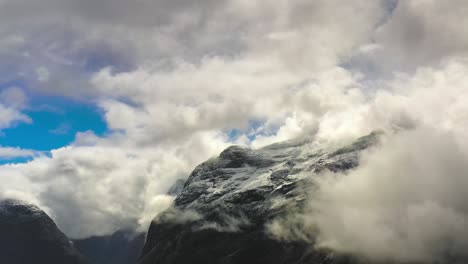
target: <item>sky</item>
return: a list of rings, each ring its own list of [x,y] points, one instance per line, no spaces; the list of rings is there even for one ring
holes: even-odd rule
[[[428,0],[360,0],[350,1],[328,0],[213,0],[191,1],[142,0],[136,1],[114,0],[0,0],[0,197],[21,199],[38,204],[48,212],[67,235],[74,238],[109,234],[121,228],[145,229],[154,216],[169,206],[173,198],[165,194],[176,180],[186,178],[197,164],[216,155],[227,146],[237,144],[256,148],[286,139],[306,136],[318,141],[348,142],[377,129],[392,135],[410,135],[420,130],[432,140],[444,138],[458,148],[462,162],[466,161],[468,121],[468,16],[468,2],[461,0],[446,1]],[[337,236],[323,226],[324,245],[364,254],[369,253],[363,247],[345,248]],[[414,148],[434,142],[413,136]],[[324,194],[334,196],[335,187],[326,186]],[[459,199],[433,202],[454,205]],[[453,209],[464,217],[467,207]],[[383,146],[383,156],[392,154]],[[413,170],[402,170],[411,175]]]

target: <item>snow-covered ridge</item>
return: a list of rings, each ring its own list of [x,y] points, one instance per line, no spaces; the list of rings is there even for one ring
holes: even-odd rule
[[[299,140],[273,144],[257,150],[236,146],[229,147],[220,154],[217,158],[209,160],[196,167],[186,182],[182,191],[175,201],[175,206],[180,209],[191,209],[203,214],[210,214],[214,211],[223,211],[223,214],[231,214],[249,216],[267,215],[274,198],[281,197],[284,204],[301,200],[301,195],[295,191],[298,183],[326,169],[333,171],[346,170],[357,165],[360,152],[376,142],[378,133],[373,133],[355,141],[351,145],[337,146],[330,145],[325,146],[306,140]],[[278,207],[277,200],[275,200],[275,207]]]
[[[272,264],[309,263],[325,263],[329,264],[350,263],[341,261],[340,257],[332,257],[328,252],[311,250],[310,244],[303,241],[283,241],[274,237],[268,231],[269,224],[279,218],[286,216],[291,210],[300,209],[308,196],[307,191],[314,176],[325,170],[336,171],[344,171],[357,166],[361,151],[377,142],[378,133],[372,133],[349,144],[339,145],[321,144],[308,140],[293,140],[271,145],[255,150],[237,146],[228,147],[216,158],[211,159],[197,166],[186,181],[173,206],[156,217],[150,227],[140,264],[163,263],[268,263]]]

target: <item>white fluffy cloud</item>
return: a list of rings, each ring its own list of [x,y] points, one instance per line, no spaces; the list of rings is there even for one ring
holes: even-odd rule
[[[385,260],[409,262],[453,262],[467,257],[465,249],[468,245],[468,211],[467,196],[464,189],[468,184],[468,148],[466,132],[468,128],[467,116],[468,112],[468,99],[467,80],[468,66],[464,60],[455,60],[437,69],[427,68],[419,70],[414,76],[400,78],[390,83],[391,90],[378,91],[370,106],[366,120],[378,121],[387,132],[380,143],[362,156],[360,166],[346,174],[336,173],[327,173],[317,179],[318,191],[312,195],[305,218],[307,223],[318,231],[318,246],[331,248],[342,252],[356,254],[378,260]]]
[[[23,149],[16,147],[4,147],[0,146],[0,158],[5,159],[9,159],[21,157],[33,157],[38,156],[41,154],[38,152],[33,150]]]
[[[27,116],[23,114],[19,111],[13,108],[10,108],[0,104],[0,129],[8,128],[9,127],[13,125],[17,122],[22,122],[29,123],[33,121]]]
[[[468,243],[468,213],[467,196],[464,190],[468,183],[466,145],[460,145],[454,139],[452,133],[444,133],[423,127],[415,130],[402,132],[385,139],[382,145],[363,156],[359,167],[346,175],[324,175],[319,183],[320,191],[310,200],[311,214],[306,217],[319,228],[318,246],[330,248],[347,253],[352,253],[378,260],[386,260],[402,262],[413,262],[436,263],[461,260],[467,257],[466,250]]]

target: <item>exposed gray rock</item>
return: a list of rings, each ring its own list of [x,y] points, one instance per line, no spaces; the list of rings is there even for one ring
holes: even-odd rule
[[[172,196],[176,196],[182,192],[185,182],[186,181],[182,179],[178,179],[175,183],[176,184],[172,185],[170,189],[168,190],[167,194]]]
[[[376,142],[378,133],[373,133],[346,146],[321,145],[305,140],[296,140],[275,144],[256,150],[235,146],[227,148],[217,158],[209,160],[196,167],[187,180],[182,190],[175,200],[173,207],[159,215],[151,224],[140,264],[156,263],[160,264],[173,263],[267,263],[271,264],[282,263],[348,263],[352,259],[342,256],[337,256],[329,252],[314,250],[310,244],[299,241],[294,242],[278,241],[267,232],[265,226],[276,218],[284,216],[288,211],[300,209],[309,191],[313,190],[312,177],[323,170],[342,171],[353,168],[358,164],[360,152]],[[189,213],[197,217],[189,218],[185,217]]]

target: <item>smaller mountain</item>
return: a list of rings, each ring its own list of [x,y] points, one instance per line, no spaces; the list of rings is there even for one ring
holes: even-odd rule
[[[145,243],[145,233],[138,233],[131,231],[120,230],[109,236],[94,236],[89,238],[76,240],[73,241],[76,247],[86,258],[91,264],[135,264]]]
[[[84,258],[78,251],[70,240],[59,229],[50,217],[43,211],[36,206],[28,204],[15,200],[2,200],[0,204],[0,263],[17,264],[53,264],[57,263],[76,264],[87,264]]]

